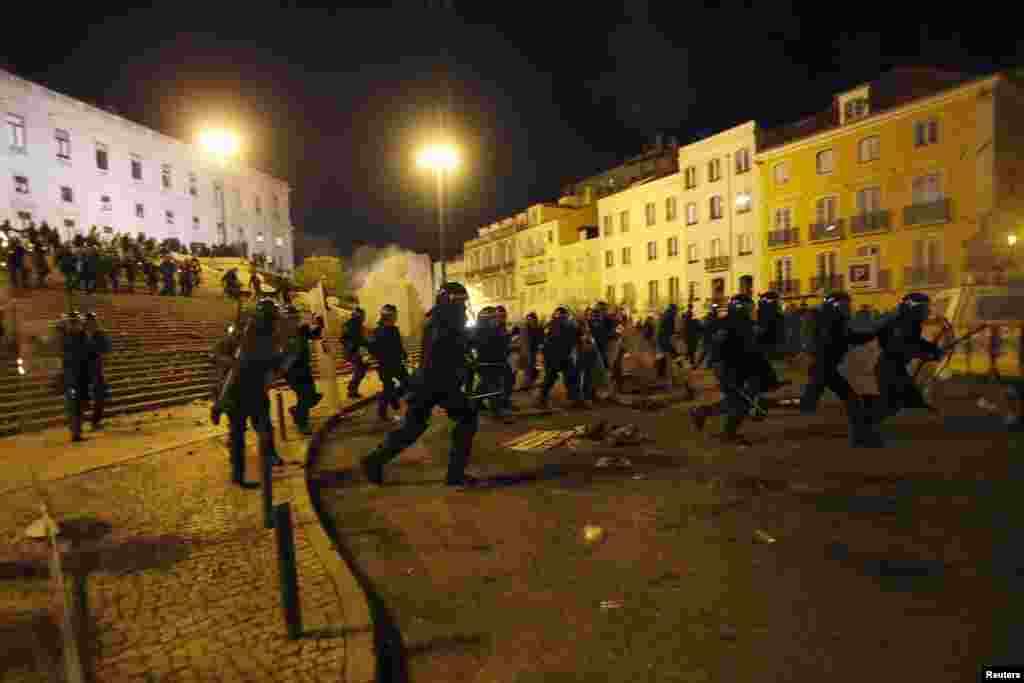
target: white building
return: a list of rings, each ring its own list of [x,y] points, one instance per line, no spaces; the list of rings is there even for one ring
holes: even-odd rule
[[[758,237],[760,211],[759,198],[759,167],[753,163],[757,134],[756,122],[751,121],[679,149],[679,165],[682,181],[681,218],[686,227],[684,252],[687,284],[683,301],[693,300],[695,308],[705,308],[713,301],[721,301],[740,291],[755,292],[755,288],[766,289],[766,283],[761,281],[760,241]]]
[[[95,225],[106,234],[142,232],[155,239],[178,238],[182,244],[240,244],[247,255],[265,254],[268,260],[289,272],[293,267],[293,227],[289,218],[289,184],[258,171],[234,164],[222,165],[198,147],[167,136],[116,115],[0,70],[0,111],[4,125],[0,150],[0,223],[7,219],[14,225],[45,222],[61,231],[65,240]]]
[[[682,181],[680,173],[671,173],[649,180],[638,180],[626,190],[598,199],[598,215],[603,251],[600,262],[603,274],[604,299],[610,303],[626,304],[634,314],[659,316],[668,303],[685,304],[685,292],[682,287],[688,275],[681,247],[685,238],[682,210]]]

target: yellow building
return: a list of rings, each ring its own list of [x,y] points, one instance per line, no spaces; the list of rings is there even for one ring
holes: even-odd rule
[[[504,305],[512,318],[518,317],[515,275],[516,257],[516,233],[527,224],[526,212],[517,215],[478,229],[478,237],[464,243],[465,282],[470,294],[470,303],[477,311],[484,306]]]
[[[543,317],[549,316],[556,306],[567,304],[582,286],[576,284],[577,274],[575,267],[576,250],[571,251],[572,268],[562,250],[577,241],[581,228],[596,226],[596,205],[585,205],[576,197],[566,197],[557,204],[537,204],[527,209],[528,223],[517,235],[518,262],[517,289],[519,296],[519,310],[522,315],[532,311]],[[580,272],[579,281],[584,280]]]
[[[762,196],[765,208],[762,229],[764,268],[772,287],[788,300],[816,298],[830,290],[843,289],[855,295],[855,308],[865,304],[884,310],[892,308],[905,293],[959,285],[965,281],[968,240],[977,240],[981,226],[1014,224],[1004,214],[1015,211],[1013,185],[1006,180],[1020,164],[1023,137],[999,121],[1008,116],[1021,120],[1018,88],[1002,76],[971,79],[955,74],[922,69],[901,69],[837,96],[830,111],[779,130],[767,132],[755,161],[761,165]]]

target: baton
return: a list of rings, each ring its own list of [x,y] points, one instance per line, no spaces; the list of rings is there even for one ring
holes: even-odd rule
[[[945,354],[956,346],[970,338],[985,330],[988,326],[984,326],[984,325],[954,340],[945,346],[940,348],[944,355]],[[925,361],[920,364],[915,372],[914,379],[916,380],[924,366],[931,361]]]

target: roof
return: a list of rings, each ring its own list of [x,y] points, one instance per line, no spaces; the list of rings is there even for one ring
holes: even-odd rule
[[[916,100],[922,99],[959,86],[979,78],[972,75],[945,71],[928,67],[900,67],[886,73],[869,83],[870,114],[866,118],[897,108]],[[834,98],[831,107],[793,123],[762,131],[761,151],[781,146],[838,127],[839,123],[838,99]]]

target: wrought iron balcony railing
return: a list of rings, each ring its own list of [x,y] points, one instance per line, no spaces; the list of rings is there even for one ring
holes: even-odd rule
[[[856,235],[868,233],[887,231],[890,229],[890,212],[886,209],[872,212],[860,214],[852,216],[850,220],[850,228],[851,234]]]
[[[951,218],[951,198],[944,198],[931,202],[911,205],[904,207],[904,225],[911,226],[948,222]]]
[[[789,279],[787,280],[776,280],[769,283],[769,289],[776,292],[781,296],[792,296],[799,295],[800,291],[799,280],[793,279]]]
[[[786,229],[769,231],[768,236],[768,246],[772,247],[791,246],[799,243],[799,228],[790,228]]]
[[[705,270],[711,272],[725,270],[729,269],[729,256],[716,256],[716,257],[705,258]]]
[[[904,273],[904,287],[951,286],[951,272],[948,264],[939,264],[926,267],[906,267]]]
[[[844,279],[842,275],[838,274],[827,274],[823,275],[819,275],[811,278],[811,292],[821,292],[828,293],[834,291],[843,289]]]
[[[842,239],[845,235],[845,225],[843,219],[838,219],[828,222],[811,224],[809,230],[810,230],[809,241],[828,241]]]

